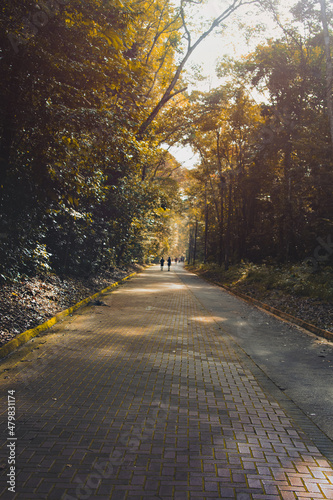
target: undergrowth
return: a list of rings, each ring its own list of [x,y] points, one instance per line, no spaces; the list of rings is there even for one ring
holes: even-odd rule
[[[255,289],[259,295],[263,295],[269,291],[278,291],[302,297],[307,297],[327,301],[333,301],[333,268],[330,266],[320,268],[314,272],[304,264],[298,264],[278,266],[263,264],[259,265],[255,263],[243,263],[230,267],[228,271],[221,267],[215,264],[198,264],[195,266],[187,266],[188,269],[199,273],[207,278],[240,291],[250,288]]]

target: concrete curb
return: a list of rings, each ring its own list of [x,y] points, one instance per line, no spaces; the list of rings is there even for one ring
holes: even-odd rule
[[[223,288],[227,291],[241,298],[247,302],[257,306],[279,317],[297,325],[300,326],[306,330],[319,336],[327,339],[333,341],[333,333],[322,329],[314,325],[294,316],[279,310],[262,302],[258,300],[248,296],[242,293],[220,284],[217,282],[212,282],[215,284]]]
[[[279,310],[262,302],[258,300],[248,296],[231,288],[213,280],[210,280],[199,274],[197,275],[209,282],[213,283],[218,286],[224,289],[228,292],[242,299],[248,303],[252,304],[265,310],[271,313],[280,318],[297,325],[312,333],[331,341],[333,341],[333,333],[322,329],[314,325],[294,316]]]
[[[117,286],[121,283],[134,276],[138,273],[134,272],[93,295],[88,297],[77,303],[71,307],[57,314],[53,317],[47,321],[40,325],[31,329],[27,330],[20,334],[12,340],[0,348],[0,360],[4,358],[14,351],[19,347],[27,342],[40,333],[50,328],[63,319],[79,309],[80,308],[85,306],[102,295],[109,292],[113,288]]]

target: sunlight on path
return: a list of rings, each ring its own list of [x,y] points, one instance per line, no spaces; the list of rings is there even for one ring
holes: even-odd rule
[[[153,266],[105,298],[106,306],[86,309],[59,328],[36,353],[32,352],[7,379],[1,378],[2,406],[2,429],[7,430],[7,389],[16,390],[17,421],[16,470],[16,494],[9,495],[5,482],[8,469],[5,457],[2,471],[2,498],[25,499],[164,499],[210,499],[225,498],[241,500],[296,499],[333,499],[333,472],[329,464],[303,432],[295,426],[276,401],[262,390],[253,374],[242,363],[213,320],[175,273],[161,273]],[[5,438],[2,443],[3,458],[8,455]]]

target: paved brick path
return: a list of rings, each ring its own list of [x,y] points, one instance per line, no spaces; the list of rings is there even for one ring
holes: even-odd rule
[[[239,358],[231,343],[175,273],[153,267],[131,280],[104,299],[105,305],[86,309],[58,327],[54,334],[43,337],[42,342],[0,380],[2,399],[1,429],[5,429],[2,442],[1,498],[30,500],[39,499],[61,500],[88,499],[217,499],[221,498],[242,500],[295,499],[333,499],[333,469],[303,432],[297,428],[276,401],[260,387],[255,377]],[[17,419],[16,440],[16,493],[8,492],[6,482],[8,449],[6,440],[7,413],[6,408],[7,390],[15,390]]]

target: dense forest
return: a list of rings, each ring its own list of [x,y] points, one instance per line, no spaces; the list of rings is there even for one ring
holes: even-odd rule
[[[220,61],[217,71],[226,79],[223,85],[206,93],[193,93],[189,99],[186,115],[195,126],[182,136],[184,143],[190,144],[200,155],[200,166],[192,172],[188,191],[191,202],[190,247],[189,259],[224,264],[226,269],[232,263],[248,260],[254,262],[304,262],[316,270],[321,263],[329,263],[333,252],[331,240],[333,217],[333,184],[332,39],[325,30],[332,19],[332,13],[320,8],[319,2],[301,1],[292,10],[291,24],[281,26],[283,36],[260,45],[247,57],[237,61],[226,58]],[[252,98],[255,91],[265,97],[261,102]]]
[[[1,251],[0,255],[1,273],[4,278],[48,270],[60,273],[89,273],[133,259],[142,260],[148,255],[157,253],[168,237],[171,213],[179,202],[177,183],[181,175],[174,159],[161,146],[163,133],[157,134],[146,120],[162,99],[165,86],[176,69],[175,53],[180,42],[181,12],[165,2],[136,2],[69,1],[39,2],[17,0],[3,3],[1,9],[1,149],[0,153],[1,197]]]
[[[187,230],[188,257],[225,266],[245,260],[283,262],[308,260],[308,264],[327,263],[333,253],[330,235],[333,221],[332,188],[333,184],[332,9],[324,0],[302,0],[292,8],[290,23],[281,23],[277,2],[236,0],[216,9],[213,17],[205,16],[205,2],[157,0],[88,0],[84,2],[72,0],[4,0],[1,7],[0,184],[0,273],[2,280],[48,271],[64,274],[89,274],[131,261],[145,262],[175,248]],[[247,10],[265,12],[280,29],[280,38],[268,38],[240,60],[224,57],[223,44],[217,70],[221,85],[208,91],[193,91],[194,75],[186,72],[188,60],[200,43],[218,29],[223,40],[223,27],[232,21],[234,11],[245,18]],[[167,150],[175,144],[191,147],[201,157],[195,169],[185,170]]]

